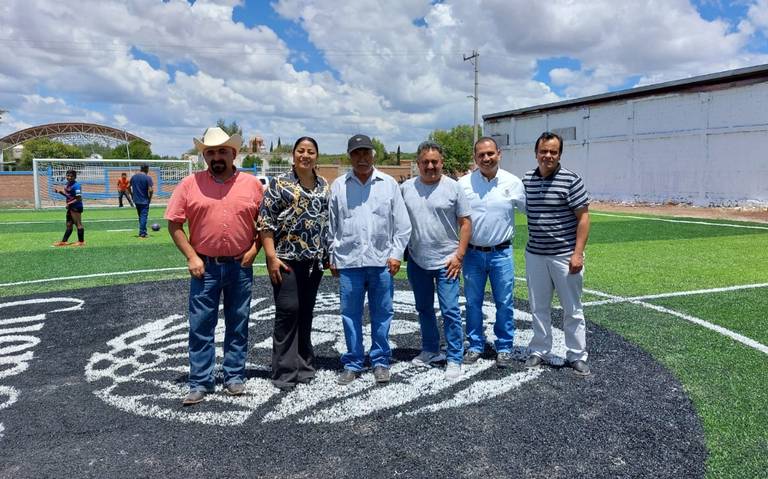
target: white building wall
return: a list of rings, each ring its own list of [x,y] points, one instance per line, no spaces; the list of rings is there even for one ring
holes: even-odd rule
[[[768,205],[768,82],[713,91],[647,97],[502,119],[496,122],[486,122],[484,130],[487,134],[501,138],[510,137],[509,145],[502,144],[502,167],[520,176],[537,165],[533,149],[535,140],[542,131],[575,127],[575,140],[565,140],[562,164],[582,175],[593,198],[601,200],[643,202],[679,202],[705,206],[728,206],[750,204]]]

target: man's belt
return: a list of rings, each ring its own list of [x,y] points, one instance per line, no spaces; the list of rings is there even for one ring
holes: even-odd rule
[[[197,253],[198,255],[205,263],[212,262],[218,264],[227,263],[231,263],[240,260],[240,257],[230,256],[209,256]]]
[[[488,252],[500,250],[508,248],[511,244],[509,240],[494,246],[478,246],[471,244],[468,245],[469,248],[475,250],[483,252]]]

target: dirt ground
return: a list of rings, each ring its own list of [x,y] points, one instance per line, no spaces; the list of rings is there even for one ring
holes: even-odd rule
[[[679,217],[688,217],[743,221],[750,221],[764,223],[768,223],[768,207],[699,207],[677,204],[647,204],[641,203],[635,204],[623,203],[593,202],[589,205],[591,210],[607,212],[636,213],[640,214],[661,215]]]

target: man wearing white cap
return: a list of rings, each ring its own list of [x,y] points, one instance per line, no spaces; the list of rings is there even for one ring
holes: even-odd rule
[[[253,276],[252,264],[260,245],[255,227],[255,222],[263,196],[261,184],[257,178],[237,171],[234,162],[243,140],[238,133],[230,136],[217,126],[206,130],[202,140],[194,139],[195,146],[205,159],[208,169],[186,177],[174,191],[165,213],[170,234],[178,249],[184,254],[191,277],[189,300],[189,391],[182,404],[188,406],[201,402],[206,394],[214,392],[215,345],[214,338],[220,299],[223,293],[225,327],[223,367],[225,393],[234,396],[243,394],[248,341],[248,324]],[[185,233],[183,225],[188,222],[189,237]]]
[[[396,180],[374,167],[375,153],[371,139],[365,135],[355,135],[348,140],[348,153],[352,167],[351,171],[335,180],[332,185],[329,209],[329,248],[332,273],[339,276],[341,313],[346,342],[347,351],[341,358],[345,370],[337,379],[337,384],[346,385],[354,381],[364,369],[365,356],[362,333],[364,301],[367,292],[371,325],[371,348],[369,354],[375,381],[386,384],[390,379],[389,367],[391,351],[388,339],[390,325],[394,314],[392,301],[394,289],[393,277],[398,271],[412,230],[408,214]]]

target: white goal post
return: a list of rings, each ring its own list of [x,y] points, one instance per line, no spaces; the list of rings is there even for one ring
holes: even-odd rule
[[[117,181],[125,172],[128,178],[140,171],[140,167],[145,164],[149,166],[149,173],[154,183],[153,204],[163,204],[167,202],[173,190],[180,181],[198,168],[197,162],[193,160],[86,159],[33,159],[33,178],[35,209],[65,205],[65,198],[54,191],[54,187],[63,187],[66,183],[65,174],[70,169],[77,171],[77,180],[82,188],[82,195],[86,206],[118,206]]]

